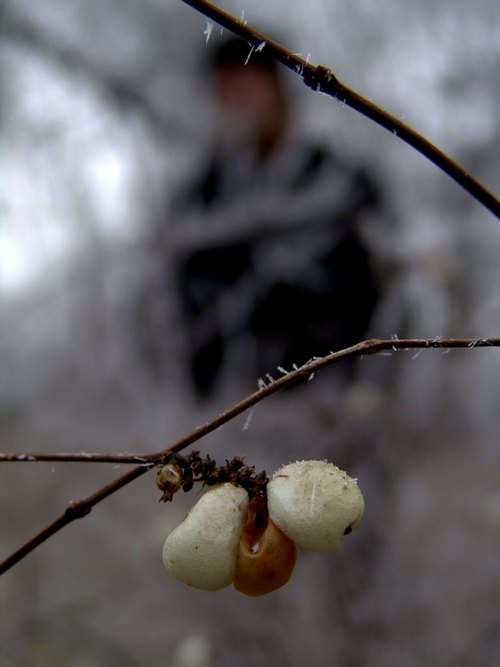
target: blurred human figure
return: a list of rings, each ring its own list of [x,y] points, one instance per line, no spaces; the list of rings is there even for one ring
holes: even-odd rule
[[[380,206],[380,193],[367,174],[347,163],[337,154],[305,137],[293,122],[291,103],[278,66],[263,50],[251,52],[246,42],[231,38],[216,49],[209,70],[217,115],[213,146],[201,173],[185,186],[171,206],[160,250],[171,258],[184,319],[182,331],[186,368],[199,398],[217,397],[219,390],[233,390],[235,380],[255,389],[259,377],[276,376],[317,357],[363,340],[379,297],[368,251],[358,228],[362,215]],[[297,392],[271,418],[273,423],[254,424],[253,461],[262,456],[267,465],[302,457],[310,442],[314,442],[314,458],[328,458],[362,479],[368,510],[363,530],[345,556],[339,555],[334,569],[329,561],[310,563],[322,584],[313,597],[327,621],[326,642],[342,659],[335,661],[353,667],[360,653],[370,650],[369,633],[376,634],[376,624],[368,612],[372,600],[367,601],[385,522],[389,487],[374,424],[370,421],[370,444],[366,443],[366,403],[363,398],[363,416],[350,420],[350,409],[334,410],[345,399],[316,381],[308,386],[308,401]],[[334,388],[351,379],[354,368],[344,363],[327,374]],[[231,446],[238,448],[237,435],[230,431]],[[364,637],[358,648],[352,637]]]
[[[217,112],[217,129],[212,153],[202,174],[186,187],[171,212],[170,242],[175,246],[176,274],[186,326],[186,348],[190,375],[199,396],[211,395],[229,367],[236,370],[239,376],[254,384],[258,377],[307,362],[311,358],[358,342],[364,335],[377,300],[377,292],[369,257],[356,225],[362,211],[379,205],[378,191],[365,173],[351,167],[323,146],[315,145],[300,135],[293,126],[289,98],[275,61],[262,50],[251,51],[247,43],[234,37],[223,43],[214,54],[211,72]]]

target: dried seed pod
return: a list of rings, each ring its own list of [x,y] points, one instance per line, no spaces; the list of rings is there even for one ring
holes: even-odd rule
[[[322,552],[336,550],[345,536],[358,526],[364,513],[364,499],[356,481],[334,465],[325,461],[300,461],[284,466],[276,472],[268,485],[268,506],[271,519],[279,528],[301,548]]]
[[[162,555],[164,565],[174,577],[193,587],[211,591],[218,590],[230,584],[234,576],[239,538],[246,519],[249,500],[247,492],[243,488],[227,483],[212,488],[201,497],[184,520],[166,539]]]
[[[272,592],[287,583],[290,578],[296,561],[297,551],[295,543],[290,539],[270,520],[265,499],[257,495],[250,501],[247,520],[240,536],[233,584],[238,591],[250,596],[259,596]]]
[[[178,464],[174,462],[171,462],[160,467],[158,471],[156,481],[158,488],[164,492],[160,500],[164,502],[169,502],[172,500],[173,496],[180,488],[183,482],[182,470]]]

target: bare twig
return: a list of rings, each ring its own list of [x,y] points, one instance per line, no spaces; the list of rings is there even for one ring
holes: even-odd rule
[[[75,453],[44,453],[31,452],[27,453],[0,453],[0,462],[80,462],[78,463],[90,462],[122,464],[136,464],[147,463],[148,459],[140,455],[128,454],[110,454],[83,452]]]
[[[473,338],[449,339],[438,337],[433,339],[393,339],[387,340],[373,339],[310,361],[302,366],[267,384],[262,383],[258,390],[204,424],[198,427],[166,449],[156,453],[141,456],[127,455],[116,455],[120,463],[132,463],[140,460],[142,464],[126,473],[83,500],[71,502],[65,512],[57,519],[0,563],[0,574],[5,572],[54,534],[74,520],[87,515],[95,505],[142,475],[161,462],[169,452],[179,452],[208,434],[281,389],[304,380],[327,367],[348,359],[360,356],[374,355],[388,350],[425,349],[438,348],[442,349],[500,347],[500,338]],[[99,462],[103,461],[116,462],[114,455],[88,454],[69,455],[57,454],[5,454],[0,461],[40,461],[45,460]]]
[[[0,564],[0,575],[12,567],[50,537],[67,525],[77,519],[82,518],[88,514],[95,505],[117,491],[149,470],[154,464],[147,464],[133,469],[86,498],[78,501],[72,501],[68,506],[63,514],[15,551]]]
[[[305,84],[314,90],[323,92],[339,100],[399,137],[427,158],[466,190],[475,199],[493,213],[496,217],[500,217],[500,201],[462,167],[415,130],[345,85],[326,67],[320,65],[315,66],[255,29],[245,21],[237,19],[206,0],[181,0],[188,5],[248,42],[250,56],[253,49],[262,48],[283,65],[301,76]]]

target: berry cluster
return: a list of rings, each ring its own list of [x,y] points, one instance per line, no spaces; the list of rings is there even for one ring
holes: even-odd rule
[[[242,459],[235,459],[219,469],[209,460],[207,467],[215,476],[215,485],[200,498],[180,525],[167,537],[163,549],[163,563],[172,575],[184,583],[203,590],[218,590],[232,583],[237,590],[250,596],[258,596],[271,592],[284,585],[290,579],[296,560],[298,547],[315,551],[334,551],[348,534],[358,526],[364,513],[364,500],[356,480],[332,464],[325,461],[302,461],[289,464],[279,469],[268,482],[264,472],[256,476],[254,469],[245,465]],[[197,470],[204,466],[198,462],[198,453],[193,458]],[[237,478],[241,471],[247,486],[240,484]],[[191,481],[202,481],[202,473]],[[170,495],[170,488],[167,482],[167,490],[164,494]],[[184,486],[181,480],[178,487]]]

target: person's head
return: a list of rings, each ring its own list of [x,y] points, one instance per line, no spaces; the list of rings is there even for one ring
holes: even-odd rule
[[[231,38],[218,47],[214,54],[212,62],[212,71],[215,96],[222,123],[222,129],[225,134],[236,141],[254,141],[259,155],[265,158],[279,143],[287,128],[288,114],[288,105],[285,92],[276,61],[266,53],[265,46],[260,50],[251,49],[248,43],[238,38]]]

